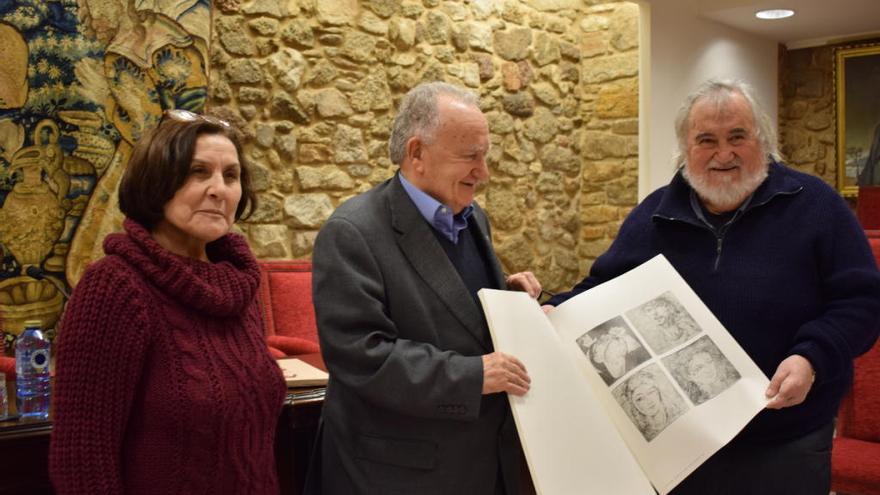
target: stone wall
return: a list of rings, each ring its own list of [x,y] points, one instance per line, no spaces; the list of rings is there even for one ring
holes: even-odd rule
[[[833,187],[837,186],[835,63],[835,49],[846,45],[839,44],[794,50],[780,49],[779,80],[780,91],[779,126],[780,149],[787,163],[805,172],[818,176]]]
[[[446,80],[478,91],[490,123],[492,148],[488,159],[493,179],[477,196],[491,217],[496,248],[508,273],[531,268],[549,289],[569,288],[608,245],[637,199],[638,107],[638,6],[626,2],[603,4],[585,0],[474,0],[468,1],[330,0],[216,0],[209,109],[242,127],[247,137],[246,152],[254,167],[261,206],[242,227],[259,258],[309,258],[317,231],[338,204],[390,177],[396,170],[388,158],[387,141],[395,109],[403,93],[423,80]]]

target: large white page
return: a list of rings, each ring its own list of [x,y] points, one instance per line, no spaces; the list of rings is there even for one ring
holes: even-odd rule
[[[509,396],[516,424],[535,487],[539,495],[565,495],[572,494],[595,495],[653,495],[655,491],[626,447],[619,434],[600,403],[595,400],[576,364],[566,356],[556,331],[535,301],[525,293],[483,289],[479,295],[486,313],[495,349],[515,355],[525,364],[531,379],[531,388],[524,397]]]
[[[584,489],[596,479],[603,484],[607,467],[588,473],[586,468],[597,455],[614,465],[620,461],[608,452],[611,435],[597,437],[596,428],[606,429],[595,417],[606,416],[658,491],[664,495],[740,431],[767,404],[763,394],[769,381],[663,257],[658,256],[632,271],[569,300],[549,314],[549,329],[536,303],[528,304],[523,295],[496,290],[481,296],[496,349],[517,356],[524,363],[533,379],[531,391],[524,397],[510,400],[536,485],[550,483],[549,478],[564,477]],[[614,473],[614,489],[605,493],[642,493],[619,490],[622,477]],[[587,457],[572,461],[559,452],[573,452]],[[577,467],[566,472],[557,466],[566,461]],[[573,434],[573,428],[590,438],[587,443]],[[579,371],[576,377],[567,370],[573,365]],[[544,493],[575,493],[564,489]]]

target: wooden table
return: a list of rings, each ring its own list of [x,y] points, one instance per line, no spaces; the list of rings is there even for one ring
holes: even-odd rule
[[[54,495],[48,475],[48,451],[52,424],[50,415],[49,420],[22,420],[0,421],[0,495]],[[324,396],[324,387],[312,387],[301,389],[289,389],[276,432],[275,450],[281,493],[285,495],[297,495],[301,493],[317,430]],[[10,380],[7,384],[11,413],[15,413],[15,383]],[[324,366],[319,354],[298,357],[324,370]]]
[[[300,389],[289,389],[276,432],[275,451],[281,494],[301,495],[318,428],[325,391],[325,387],[311,387]],[[327,370],[319,354],[297,356],[297,357],[325,371]]]
[[[0,421],[0,480],[0,495],[50,495],[54,493],[49,481],[47,460],[51,427],[51,420],[20,420]],[[11,413],[15,413],[15,383],[11,380],[7,385]]]

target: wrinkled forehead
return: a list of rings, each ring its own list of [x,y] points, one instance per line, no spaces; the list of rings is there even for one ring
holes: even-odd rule
[[[751,107],[746,99],[741,93],[732,92],[730,93],[705,96],[697,100],[692,107],[689,118],[689,130],[698,132],[711,127],[739,127],[749,130],[754,128],[755,120]]]

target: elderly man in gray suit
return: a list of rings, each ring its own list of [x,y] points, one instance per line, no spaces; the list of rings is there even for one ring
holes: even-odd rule
[[[315,243],[313,290],[321,348],[331,376],[323,409],[323,428],[318,466],[310,475],[320,474],[323,494],[466,494],[520,494],[521,450],[505,393],[526,394],[530,381],[523,364],[511,356],[495,351],[476,294],[480,288],[513,288],[537,297],[541,286],[529,271],[505,278],[492,249],[488,219],[474,200],[475,189],[490,176],[485,159],[489,146],[489,127],[474,95],[446,83],[425,83],[405,95],[394,123],[389,147],[392,160],[401,170],[391,179],[341,205],[321,230]]]

